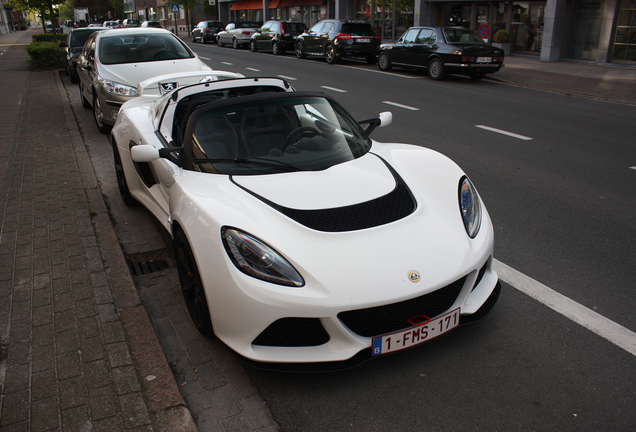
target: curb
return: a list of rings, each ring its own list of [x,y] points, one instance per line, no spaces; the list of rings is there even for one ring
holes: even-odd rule
[[[131,276],[113,226],[89,157],[65,89],[58,72],[54,72],[57,87],[61,98],[68,131],[75,150],[75,154],[90,210],[96,214],[92,220],[98,246],[103,260],[115,307],[125,330],[128,345],[134,360],[139,381],[143,388],[147,406],[154,429],[158,431],[196,432],[197,428],[180,392],[148,315],[140,299]]]

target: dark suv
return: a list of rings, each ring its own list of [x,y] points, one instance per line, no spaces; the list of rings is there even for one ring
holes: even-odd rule
[[[65,49],[65,70],[71,81],[71,83],[78,83],[79,81],[77,70],[77,60],[81,53],[85,42],[92,33],[102,30],[107,30],[110,28],[104,27],[85,27],[71,30],[66,41],[61,42],[59,45]]]
[[[217,33],[223,30],[225,26],[222,22],[216,21],[201,21],[193,29],[191,34],[193,43],[198,41],[204,44],[211,41],[215,43]]]
[[[309,55],[324,56],[329,64],[337,63],[343,57],[365,57],[368,64],[375,64],[377,60],[381,39],[380,35],[376,35],[371,25],[367,22],[357,21],[333,20],[322,20],[316,24],[307,32],[298,37],[295,46],[295,52],[297,57],[302,59]]]
[[[270,20],[265,23],[257,32],[252,35],[250,42],[250,48],[253,53],[259,50],[271,50],[275,55],[282,54],[287,50],[293,50],[295,42],[298,36],[302,34],[308,30],[307,24],[300,22],[293,22]]]

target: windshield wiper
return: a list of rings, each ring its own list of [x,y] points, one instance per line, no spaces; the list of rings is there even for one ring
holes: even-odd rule
[[[228,163],[245,164],[254,164],[264,166],[281,168],[287,168],[290,172],[303,171],[303,169],[293,165],[280,161],[257,157],[251,157],[249,158],[233,158],[221,159],[193,159],[193,162]]]

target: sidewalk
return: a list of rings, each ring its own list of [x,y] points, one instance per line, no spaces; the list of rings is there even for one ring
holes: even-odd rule
[[[32,30],[0,36],[0,70],[5,84],[0,89],[0,284],[0,431],[192,431],[196,430],[128,270],[64,89],[57,71],[29,71],[24,45],[30,43]]]

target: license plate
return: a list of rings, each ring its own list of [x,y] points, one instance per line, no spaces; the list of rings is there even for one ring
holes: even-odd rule
[[[431,340],[455,328],[459,325],[460,313],[460,307],[450,312],[434,319],[423,325],[416,326],[402,331],[382,336],[374,337],[372,341],[372,356],[376,356],[398,351],[418,345]]]
[[[357,42],[362,43],[370,43],[370,38],[359,38],[358,37]]]
[[[492,57],[477,57],[476,62],[479,63],[488,63],[492,62]]]

